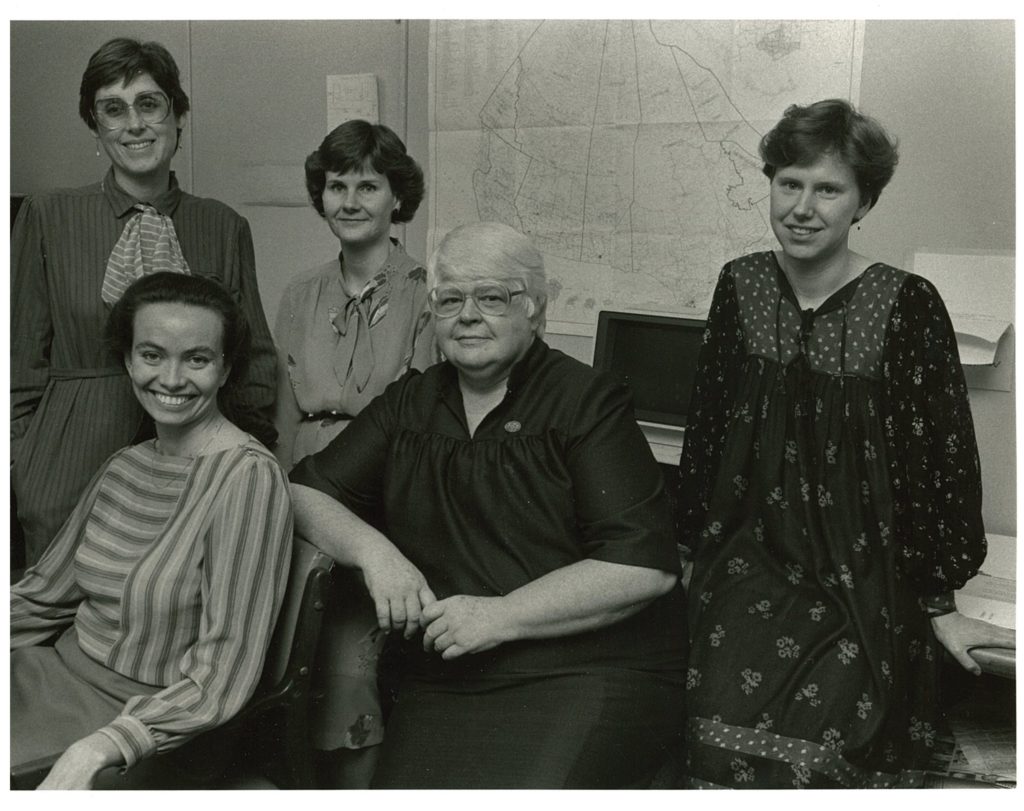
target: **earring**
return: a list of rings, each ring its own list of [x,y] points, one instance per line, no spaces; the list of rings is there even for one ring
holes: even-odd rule
[[[101,153],[100,152],[100,148],[98,140],[97,139],[96,146],[96,151],[95,153],[97,157],[100,157]]]

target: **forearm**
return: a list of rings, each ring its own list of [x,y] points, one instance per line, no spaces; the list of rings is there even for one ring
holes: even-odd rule
[[[338,501],[314,488],[292,483],[290,487],[294,511],[296,532],[342,565],[364,570],[375,559],[387,554],[400,554],[390,540]]]
[[[502,598],[502,612],[506,617],[509,639],[536,639],[562,636],[588,631],[618,622],[640,611],[658,597],[670,591],[677,581],[676,575],[661,570],[587,559],[553,571],[519,588]]]
[[[434,602],[436,598],[423,575],[390,540],[333,498],[315,489],[293,483],[292,490],[296,531],[342,565],[356,568],[361,572],[368,592],[374,603],[379,627],[383,629],[401,630],[407,639],[421,629],[421,608]]]
[[[62,754],[39,787],[40,790],[80,790],[92,788],[97,775],[104,769],[113,766],[123,765],[124,761],[120,752],[112,740],[102,733],[97,732],[75,742]]]

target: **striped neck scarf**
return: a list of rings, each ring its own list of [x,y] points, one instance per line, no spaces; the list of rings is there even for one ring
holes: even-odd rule
[[[189,274],[190,269],[181,251],[172,220],[149,205],[139,203],[134,205],[136,212],[128,220],[108,259],[101,294],[103,301],[110,305],[117,302],[130,284],[144,275],[162,271],[168,271]]]

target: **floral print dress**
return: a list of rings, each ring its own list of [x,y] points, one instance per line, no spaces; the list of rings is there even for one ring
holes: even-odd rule
[[[956,589],[975,573],[985,555],[979,464],[967,394],[949,317],[934,287],[924,279],[882,264],[875,264],[815,310],[802,311],[773,252],[763,252],[732,261],[724,267],[712,302],[681,460],[680,540],[695,563],[689,590],[691,657],[687,679],[690,749],[688,775],[693,787],[878,787],[917,784],[936,740],[938,663],[942,654],[920,600]]]

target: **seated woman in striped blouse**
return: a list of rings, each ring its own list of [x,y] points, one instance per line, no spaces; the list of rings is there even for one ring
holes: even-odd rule
[[[218,401],[243,374],[250,341],[246,320],[230,293],[215,281],[192,275],[156,272],[135,282],[113,308],[107,328],[108,339],[127,367],[135,396],[155,422],[157,438],[117,451],[99,470],[48,551],[11,591],[11,765],[63,752],[40,788],[92,788],[98,773],[108,766],[133,767],[140,760],[175,748],[194,735],[226,722],[246,703],[256,687],[284,591],[291,551],[292,517],[287,481],[272,453],[224,417]]]

